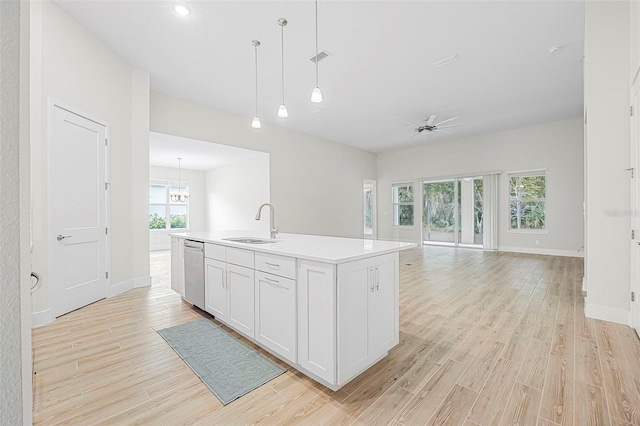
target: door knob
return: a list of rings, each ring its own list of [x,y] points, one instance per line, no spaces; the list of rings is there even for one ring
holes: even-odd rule
[[[57,241],[61,241],[66,238],[70,238],[72,236],[66,235],[68,236],[59,235],[56,237]]]

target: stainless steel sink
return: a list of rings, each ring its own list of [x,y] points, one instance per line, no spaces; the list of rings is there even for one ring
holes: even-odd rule
[[[260,244],[275,243],[280,241],[278,240],[253,237],[235,237],[231,238],[223,238],[223,240],[242,243],[251,244]]]

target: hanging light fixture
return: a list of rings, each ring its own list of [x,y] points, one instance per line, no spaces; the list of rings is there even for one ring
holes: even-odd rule
[[[319,87],[319,83],[318,60],[318,2],[319,1],[315,0],[315,50],[316,80],[316,86],[313,90],[311,96],[311,102],[315,103],[319,103],[323,101],[322,93]]]
[[[261,122],[258,116],[258,57],[257,48],[262,44],[257,40],[253,40],[252,45],[254,46],[255,54],[255,111],[255,115],[252,120],[251,127],[257,129],[261,128]]]
[[[284,34],[284,28],[288,23],[285,18],[278,18],[278,24],[281,28],[281,65],[282,87],[282,103],[278,110],[278,117],[283,118],[288,118],[288,111],[284,99],[285,98],[284,93],[284,37],[283,32]]]
[[[182,192],[181,181],[181,157],[177,157],[179,164],[179,172],[178,187],[178,191],[170,191],[170,200],[173,202],[179,202],[183,203],[186,202],[190,195],[188,191]]]

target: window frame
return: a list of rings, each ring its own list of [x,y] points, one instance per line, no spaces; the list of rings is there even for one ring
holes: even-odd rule
[[[406,182],[402,182],[392,183],[391,188],[392,215],[392,228],[413,229],[415,228],[416,215],[415,204],[416,199],[415,194],[415,184],[411,180]],[[400,206],[411,206],[413,212],[412,219],[412,223],[409,225],[404,225],[400,224],[399,209]],[[411,187],[412,196],[413,198],[411,202],[396,202],[395,190],[402,187]]]
[[[148,206],[149,208],[153,206],[164,206],[165,229],[153,229],[149,228],[149,232],[164,232],[168,231],[179,232],[185,232],[190,230],[190,214],[189,197],[184,203],[176,202],[172,202],[170,199],[171,188],[179,187],[185,189],[189,193],[189,182],[181,180],[180,181],[169,179],[150,179],[149,184],[149,192],[152,185],[153,186],[165,186],[166,203],[152,203],[149,196]],[[171,206],[186,206],[186,228],[171,228]]]
[[[548,211],[548,182],[547,169],[535,169],[533,170],[507,172],[507,219],[507,232],[511,233],[536,234],[549,234],[547,213]],[[538,203],[542,203],[544,207],[544,228],[516,228],[512,227],[511,218],[511,206],[512,202],[511,189],[511,178],[536,177],[540,176],[544,177],[544,197],[523,198],[520,201],[524,203],[533,202]]]

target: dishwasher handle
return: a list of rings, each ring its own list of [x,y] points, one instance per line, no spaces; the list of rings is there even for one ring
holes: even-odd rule
[[[185,240],[184,243],[184,247],[187,248],[202,250],[204,250],[204,243],[190,240]]]

